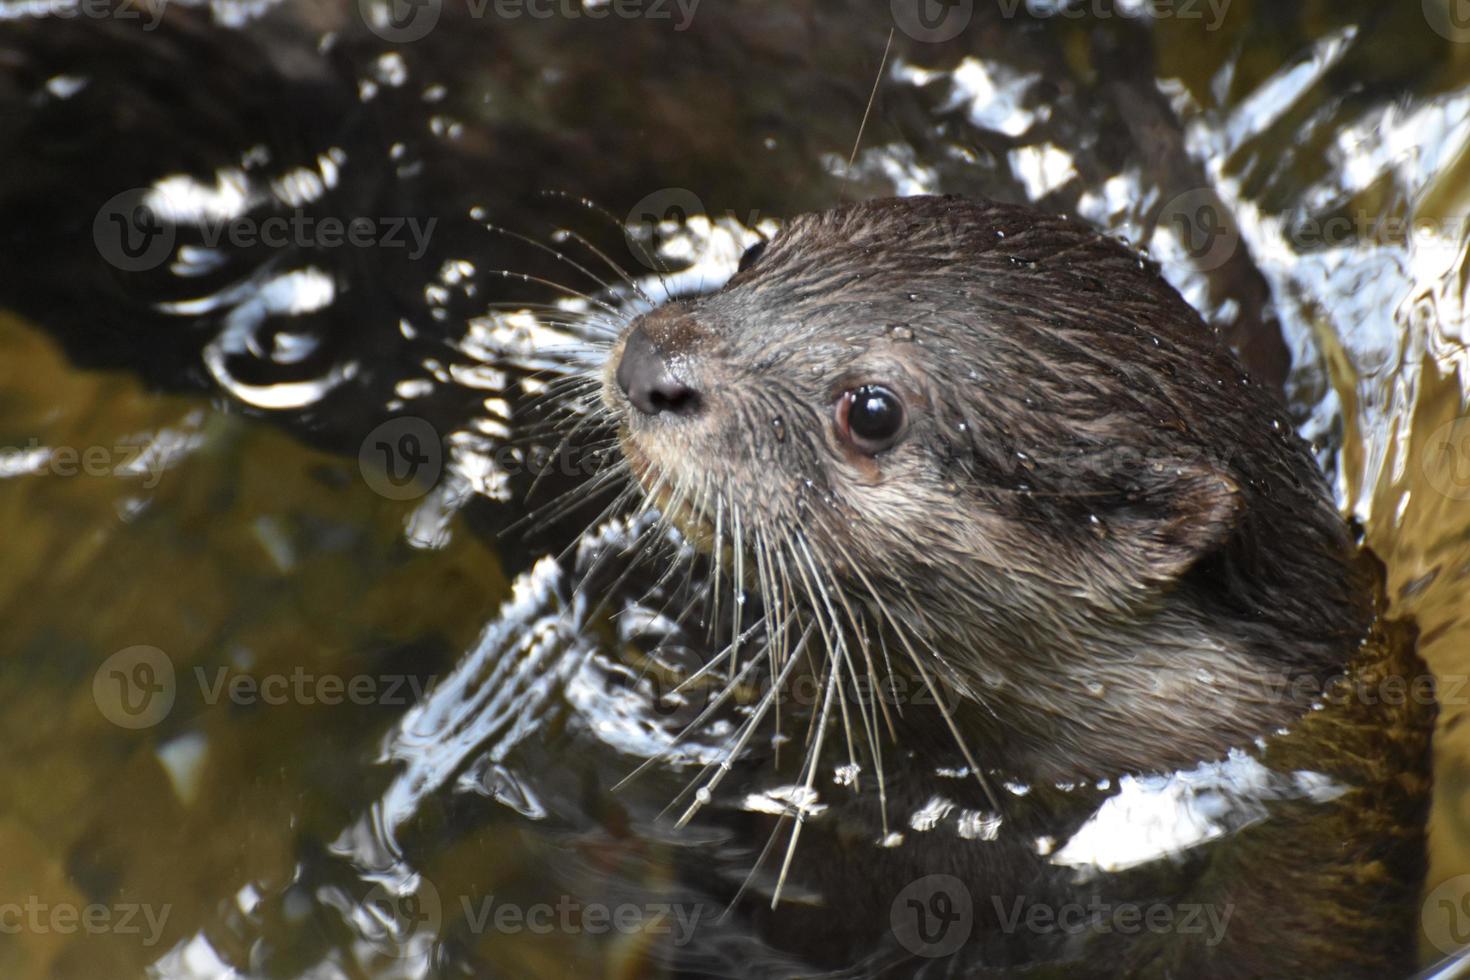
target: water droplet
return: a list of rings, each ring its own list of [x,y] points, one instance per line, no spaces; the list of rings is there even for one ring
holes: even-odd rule
[[[779,416],[772,418],[771,422],[777,442],[784,442],[786,438],[786,427],[782,417]]]
[[[1106,693],[1106,688],[1101,682],[1088,682],[1085,686],[1087,693],[1092,697],[1102,699]]]
[[[910,341],[914,340],[914,332],[907,324],[899,323],[889,324],[888,333],[894,340],[901,341]]]

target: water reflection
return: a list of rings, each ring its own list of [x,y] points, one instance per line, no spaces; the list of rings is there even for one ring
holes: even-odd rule
[[[18,747],[1,834],[17,860],[2,887],[60,902],[140,900],[171,909],[156,946],[29,934],[0,968],[7,975],[309,976],[560,975],[571,969],[653,973],[664,954],[650,929],[556,937],[476,931],[463,899],[697,904],[668,873],[681,849],[727,840],[714,817],[676,835],[659,812],[686,792],[752,709],[741,699],[677,739],[708,702],[676,686],[696,670],[707,624],[662,615],[690,599],[648,574],[617,586],[612,608],[595,608],[610,580],[591,554],[623,554],[630,529],[613,521],[568,553],[605,498],[528,538],[494,534],[523,519],[530,445],[555,441],[536,412],[561,377],[595,369],[600,340],[629,310],[717,285],[780,215],[876,193],[979,192],[1070,211],[1148,249],[1183,293],[1243,349],[1259,376],[1280,381],[1367,541],[1386,563],[1394,613],[1415,617],[1442,690],[1430,887],[1470,870],[1470,744],[1464,717],[1466,532],[1466,171],[1470,93],[1458,48],[1437,43],[1416,5],[1342,4],[1318,15],[1233,10],[1218,33],[1179,21],[1119,24],[978,17],[971,32],[946,45],[898,41],[864,145],[847,158],[889,24],[866,10],[711,9],[681,36],[638,25],[487,24],[449,8],[446,30],[395,48],[365,28],[351,4],[172,6],[147,36],[120,22],[39,20],[42,9],[6,8],[3,145],[20,148],[0,194],[7,221],[5,306],[31,321],[4,323],[5,418],[0,493],[12,570],[0,576],[9,660],[1,728]],[[1315,799],[1328,785],[1242,757],[1196,772],[1067,789],[1091,798],[1090,821],[1044,846],[1055,863],[1109,872],[1184,850],[1264,818],[1266,800]],[[210,701],[195,669],[263,679],[306,665],[319,674],[411,676],[424,699],[338,707]],[[175,706],[141,735],[107,724],[83,683],[111,653],[141,642],[165,650],[179,680]],[[429,420],[446,448],[442,477],[426,495],[399,502],[364,493],[355,455],[373,430],[403,414]],[[977,848],[1028,827],[992,812],[929,795],[892,817],[883,848],[899,853],[907,835],[949,833]],[[86,232],[117,193],[166,225],[168,250],[144,269],[111,262]],[[621,210],[662,187],[697,188],[703,211],[681,226],[631,224],[672,271],[655,275],[626,244]],[[735,810],[820,817],[822,802],[777,779],[735,793]],[[736,930],[711,930],[693,958],[733,972],[774,958]],[[136,447],[92,478],[58,473],[59,449]],[[377,218],[369,247],[323,242],[324,219]],[[284,246],[262,241],[266,219],[313,220]],[[419,221],[402,248],[382,247],[383,220]],[[543,191],[561,189],[608,203],[615,221]],[[132,372],[147,380],[66,365],[36,331],[55,336],[78,365]],[[505,230],[576,255],[594,278]],[[620,792],[609,788],[649,758],[661,761]],[[573,472],[538,491],[552,500],[583,477]],[[621,284],[599,252],[637,273]],[[836,775],[832,794],[867,773]]]

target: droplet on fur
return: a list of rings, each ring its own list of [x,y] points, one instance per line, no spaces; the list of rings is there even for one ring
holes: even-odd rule
[[[784,442],[786,438],[786,427],[782,417],[776,415],[771,421],[775,436],[778,442]]]
[[[914,331],[906,324],[896,323],[890,325],[888,329],[889,335],[894,339],[898,341],[911,341],[915,339]]]

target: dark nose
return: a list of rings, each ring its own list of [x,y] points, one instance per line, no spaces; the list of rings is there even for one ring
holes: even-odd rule
[[[693,414],[701,406],[698,391],[674,377],[667,360],[640,326],[629,333],[616,373],[616,379],[621,389],[636,409],[649,416],[667,413],[683,416]]]

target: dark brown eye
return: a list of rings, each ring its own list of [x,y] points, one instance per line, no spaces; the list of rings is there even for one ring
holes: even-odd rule
[[[836,406],[836,424],[839,435],[864,453],[875,455],[889,448],[897,442],[904,429],[905,413],[903,403],[892,390],[878,385],[866,385],[843,393]]]
[[[768,243],[763,240],[752,245],[744,251],[740,259],[738,265],[738,272],[744,272],[756,263],[764,252]]]

